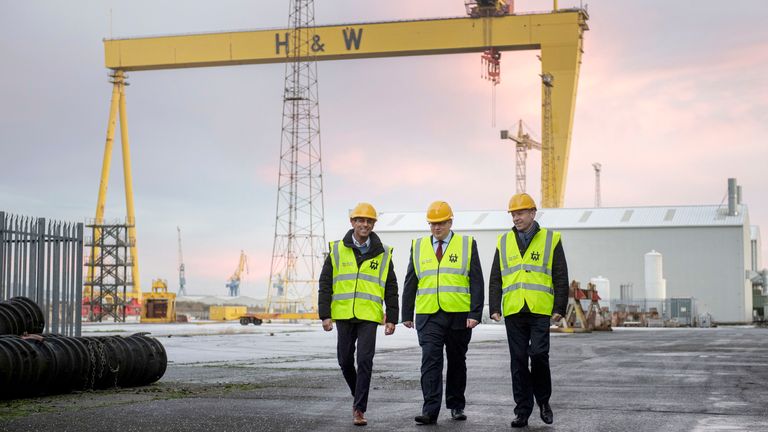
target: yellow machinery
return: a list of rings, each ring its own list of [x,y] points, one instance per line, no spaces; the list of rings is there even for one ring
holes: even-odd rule
[[[551,113],[542,106],[542,124],[549,124],[543,134],[550,139],[547,146],[552,152],[544,161],[549,174],[542,188],[542,207],[562,207],[572,131],[578,78],[583,48],[583,34],[587,29],[588,14],[582,9],[559,9],[555,0],[552,12],[513,15],[502,9],[506,2],[482,2],[501,12],[458,18],[318,26],[314,28],[310,57],[297,59],[305,61],[345,60],[388,57],[519,50],[540,50],[542,76],[552,77],[542,81],[542,98],[550,99]],[[112,70],[113,86],[96,215],[97,222],[103,220],[114,135],[119,112],[128,223],[135,224],[125,93],[125,72],[134,71],[277,63],[297,60],[291,53],[292,31],[287,29],[264,30],[123,39],[108,39],[104,41],[106,67]],[[137,250],[135,244],[131,249],[134,296],[140,298]],[[135,226],[128,232],[135,241]]]
[[[152,291],[147,293],[143,293],[143,306],[141,310],[141,323],[170,323],[176,321],[176,312],[175,308],[176,294],[168,292],[167,281],[160,279],[154,279],[152,285]]]
[[[209,319],[216,321],[222,321],[237,320],[242,316],[246,314],[247,310],[246,306],[232,306],[227,305],[223,306],[210,306],[209,311]]]

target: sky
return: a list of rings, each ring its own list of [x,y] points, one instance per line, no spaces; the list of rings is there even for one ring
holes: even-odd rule
[[[737,177],[752,224],[768,232],[768,184],[764,177],[768,155],[768,26],[768,3],[760,0],[720,1],[596,0],[587,2],[590,19],[585,38],[565,196],[565,207],[594,206],[594,162],[602,163],[601,202],[605,207],[726,204],[727,177]],[[235,270],[241,249],[249,256],[249,270],[240,289],[243,295],[264,297],[272,252],[281,130],[284,65],[245,66],[138,72],[128,74],[127,106],[142,288],[148,292],[152,278],[168,279],[171,291],[178,289],[177,226],[181,227],[188,293],[226,295],[225,282]],[[503,52],[494,116],[491,85],[480,78],[480,54],[468,54],[323,62],[318,63],[326,239],[341,238],[348,227],[347,211],[360,201],[372,202],[379,211],[423,211],[432,200],[447,200],[455,210],[502,210],[514,191],[514,147],[499,138],[499,129],[512,129],[520,117],[540,137],[540,94],[538,51]],[[288,1],[130,0],[0,1],[0,211],[68,221],[83,221],[94,217],[112,87],[103,60],[103,38],[286,27],[288,20]],[[316,0],[315,15],[317,25],[465,16],[463,0],[386,1]],[[105,218],[112,220],[126,217],[119,145],[115,145]],[[538,200],[539,159],[536,152],[529,157],[528,180],[532,195]],[[551,1],[515,1],[517,12],[551,10]],[[560,8],[579,6],[580,1],[559,0]],[[763,256],[768,256],[768,241],[763,241]]]

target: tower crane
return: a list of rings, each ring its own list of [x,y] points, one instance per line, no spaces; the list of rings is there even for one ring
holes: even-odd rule
[[[523,132],[523,123],[521,118],[518,123],[518,131],[516,136],[510,135],[508,130],[501,130],[501,139],[509,139],[515,142],[516,154],[516,193],[521,193],[526,192],[526,171],[527,151],[533,149],[542,150],[542,144],[531,138],[529,134]]]
[[[247,274],[248,272],[247,257],[242,249],[241,252],[238,266],[233,274],[229,279],[225,285],[229,292],[229,296],[236,297],[240,295],[240,288],[241,276],[244,270]]]
[[[178,260],[179,264],[178,268],[179,274],[179,283],[178,296],[185,296],[186,294],[185,283],[186,285],[185,272],[185,266],[183,260],[182,247],[181,234],[180,229],[177,225],[178,241]]]
[[[552,119],[552,98],[553,76],[547,72],[541,75],[543,92],[542,103],[542,143],[533,140],[528,134],[523,134],[522,120],[519,120],[517,137],[510,135],[508,130],[501,130],[500,139],[510,139],[516,143],[516,193],[526,192],[526,170],[527,150],[534,148],[542,152],[541,176],[541,185],[542,207],[552,208],[557,206],[555,201],[556,173],[556,160],[555,155]]]

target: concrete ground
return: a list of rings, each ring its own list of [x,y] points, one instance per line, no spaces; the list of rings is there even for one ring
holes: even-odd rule
[[[318,326],[266,324],[258,328],[227,325],[207,326],[151,327],[167,348],[171,364],[159,383],[144,388],[89,392],[0,403],[0,430],[5,431],[197,431],[393,431],[477,431],[508,430],[513,408],[507,346],[502,325],[482,325],[475,330],[468,354],[467,422],[455,422],[444,409],[436,426],[416,426],[412,418],[419,413],[422,400],[419,382],[420,353],[414,332],[399,325],[394,337],[379,336],[368,413],[369,425],[363,428],[351,426],[351,399],[335,360],[335,333],[323,333]],[[543,425],[535,411],[526,430],[536,431],[768,431],[768,330],[752,328],[718,328],[714,329],[618,329],[613,332],[585,334],[554,334],[551,341],[554,425]],[[140,327],[86,328],[86,333],[134,332]]]

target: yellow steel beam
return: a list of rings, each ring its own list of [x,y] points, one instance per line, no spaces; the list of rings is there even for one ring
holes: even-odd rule
[[[579,11],[482,18],[461,18],[321,26],[314,28],[314,36],[310,42],[311,58],[302,60],[332,60],[457,53],[480,52],[492,46],[500,50],[514,50],[537,49],[544,45],[574,45],[585,27],[586,16]],[[105,65],[111,69],[129,71],[272,63],[280,63],[293,59],[290,52],[291,31],[286,29],[264,30],[105,40]]]
[[[302,60],[334,60],[479,52],[491,47],[501,50],[518,50],[541,49],[542,72],[553,74],[555,86],[552,90],[552,115],[555,156],[555,182],[553,196],[543,198],[554,207],[562,207],[569,154],[577,84],[581,58],[583,33],[587,28],[587,14],[580,10],[562,10],[558,12],[482,18],[461,18],[321,26],[314,28],[310,44],[311,57]],[[112,70],[132,71],[291,62],[291,29],[251,31],[105,40],[105,65]]]

